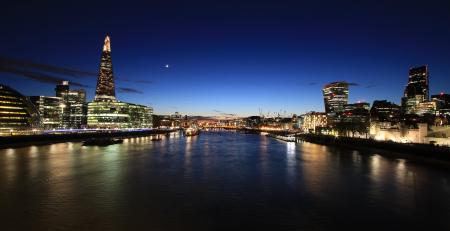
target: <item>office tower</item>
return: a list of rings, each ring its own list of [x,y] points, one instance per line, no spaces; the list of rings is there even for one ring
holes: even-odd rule
[[[412,114],[416,113],[417,106],[421,103],[425,102],[429,100],[429,74],[427,66],[420,66],[422,67],[417,67],[409,69],[409,74],[408,83],[404,91],[404,95],[402,99],[402,108],[405,114]]]
[[[63,103],[62,98],[58,97],[48,96],[30,96],[29,98],[39,112],[42,126],[46,130],[59,129],[63,128],[62,122],[66,105]]]
[[[349,92],[348,83],[344,82],[334,82],[324,86],[323,91],[324,102],[325,108],[325,112],[328,114],[334,114],[339,113],[344,111],[344,106],[349,103],[348,102],[348,96]]]
[[[76,129],[85,128],[87,124],[87,112],[86,93],[84,89],[71,90],[69,81],[63,81],[62,83],[57,85],[55,89],[56,97],[61,98],[64,105],[62,113],[61,128],[74,128]]]

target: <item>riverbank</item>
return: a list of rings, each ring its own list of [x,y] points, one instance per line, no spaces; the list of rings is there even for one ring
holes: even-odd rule
[[[443,161],[450,163],[450,148],[443,146],[437,146],[426,144],[412,144],[378,141],[372,139],[368,139],[345,137],[339,137],[323,135],[305,134],[296,136],[300,140],[317,144],[335,146],[360,150],[364,150],[369,148],[392,152],[390,153],[399,157],[411,159],[412,158],[423,160],[428,159]]]
[[[114,138],[126,138],[147,136],[159,134],[166,134],[177,130],[171,129],[152,129],[150,130],[134,130],[130,131],[116,130],[107,130],[91,132],[69,133],[38,134],[34,135],[25,135],[3,136],[0,137],[0,149],[21,147],[35,145],[43,145],[56,143],[71,142],[80,142],[92,138],[101,138],[105,137]]]

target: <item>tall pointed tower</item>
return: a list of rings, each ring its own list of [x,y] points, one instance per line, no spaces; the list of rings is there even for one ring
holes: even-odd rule
[[[96,89],[96,93],[94,101],[116,101],[115,94],[115,90],[113,72],[112,68],[111,51],[110,40],[109,36],[106,36],[104,43],[102,54]]]
[[[88,103],[87,110],[87,124],[88,128],[105,129],[115,129],[138,128],[152,128],[152,120],[153,108],[141,105],[118,101],[115,96],[115,87],[112,66],[110,40],[109,36],[105,37],[97,83],[95,97],[93,101]]]

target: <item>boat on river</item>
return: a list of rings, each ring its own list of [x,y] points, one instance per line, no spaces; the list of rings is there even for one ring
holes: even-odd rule
[[[123,143],[123,139],[115,138],[93,138],[91,139],[90,139],[83,141],[83,146],[107,146],[109,145]]]
[[[185,136],[195,136],[199,134],[200,133],[200,129],[196,127],[191,127],[184,129],[184,131],[183,132]]]

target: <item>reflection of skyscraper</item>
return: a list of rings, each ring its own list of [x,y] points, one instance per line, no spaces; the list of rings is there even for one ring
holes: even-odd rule
[[[115,90],[113,72],[112,68],[111,51],[110,40],[109,36],[106,36],[104,43],[102,54],[96,89],[96,93],[94,101],[116,101],[115,94]]]
[[[348,83],[344,82],[334,82],[324,86],[323,91],[325,110],[326,113],[334,113],[343,112],[344,110],[344,106],[349,103],[348,102]]]
[[[429,74],[427,66],[420,66],[422,67],[411,68],[409,71],[409,76],[408,83],[406,87],[404,92],[404,96],[402,99],[402,106],[404,111],[408,114],[415,113],[415,110],[418,104],[429,100]]]

